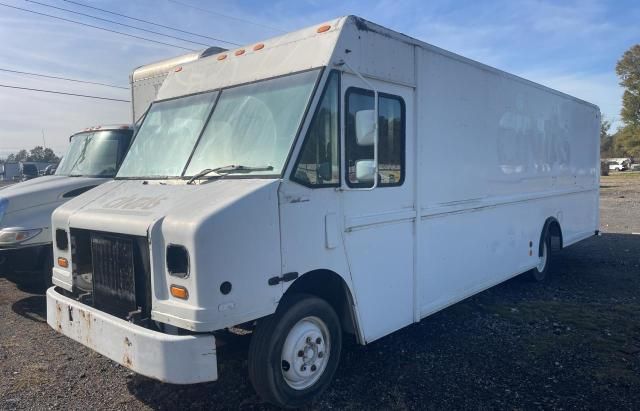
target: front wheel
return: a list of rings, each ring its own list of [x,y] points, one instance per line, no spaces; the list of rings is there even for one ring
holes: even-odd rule
[[[259,322],[252,338],[248,360],[249,377],[257,393],[265,400],[280,407],[293,408],[298,407],[320,394],[328,387],[338,366],[342,342],[341,326],[337,315],[331,306],[324,300],[314,296],[303,294],[296,294],[284,301],[275,314]]]

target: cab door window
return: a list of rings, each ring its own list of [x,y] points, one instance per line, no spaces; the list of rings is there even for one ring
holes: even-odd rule
[[[405,105],[401,97],[380,93],[378,93],[378,187],[401,186],[405,176]],[[374,95],[373,91],[357,88],[349,88],[346,93],[345,144],[345,179],[349,187],[371,187],[371,182],[359,182],[356,177],[356,161],[375,158],[373,145],[363,146],[357,144],[355,129],[355,117],[357,112],[361,110],[374,110]]]

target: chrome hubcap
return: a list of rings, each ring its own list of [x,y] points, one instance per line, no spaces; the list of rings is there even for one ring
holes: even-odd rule
[[[547,243],[546,240],[543,244],[542,256],[540,258],[539,256],[539,261],[537,267],[538,272],[543,272],[546,266],[547,262],[548,255],[547,250]]]
[[[314,384],[322,375],[328,363],[330,352],[330,338],[327,326],[320,318],[312,316],[301,319],[295,324],[289,332],[284,343],[281,357],[282,361],[282,372],[285,380],[290,387],[297,390],[303,390]]]

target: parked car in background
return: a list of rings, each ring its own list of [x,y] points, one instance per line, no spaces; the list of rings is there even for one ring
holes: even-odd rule
[[[114,125],[86,129],[71,136],[67,152],[53,175],[44,176],[5,187],[0,189],[0,269],[18,281],[46,283],[50,280],[52,261],[52,236],[50,228],[51,215],[54,209],[69,200],[113,178],[129,146],[133,133],[133,128],[129,125]]]
[[[626,163],[622,161],[611,160],[610,162],[609,160],[609,170],[618,171],[624,171],[628,169],[628,167]]]
[[[57,164],[48,164],[44,169],[40,170],[39,175],[43,176],[48,175],[54,175],[57,168]]]

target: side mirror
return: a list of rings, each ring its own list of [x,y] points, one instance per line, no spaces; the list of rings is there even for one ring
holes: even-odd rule
[[[365,183],[374,182],[377,168],[375,160],[359,160],[355,162],[356,176],[357,181],[361,183]]]
[[[355,117],[355,121],[356,141],[359,146],[369,146],[374,144],[375,136],[375,110],[361,110],[356,112]]]

